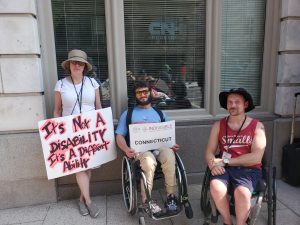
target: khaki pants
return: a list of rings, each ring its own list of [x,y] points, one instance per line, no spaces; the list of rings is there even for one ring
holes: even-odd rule
[[[161,148],[163,149],[159,149],[159,154],[157,157],[157,159],[161,164],[162,171],[164,175],[165,181],[165,185],[167,194],[175,194],[176,190],[176,186],[175,165],[175,155],[172,149],[168,148]],[[149,190],[150,196],[153,186],[153,181],[155,170],[157,163],[156,159],[154,155],[151,151],[147,151],[147,152],[140,153],[136,158],[136,160],[140,160],[140,166],[144,173],[146,178],[146,182]],[[141,192],[142,200],[146,199],[145,189],[143,184],[141,181]]]

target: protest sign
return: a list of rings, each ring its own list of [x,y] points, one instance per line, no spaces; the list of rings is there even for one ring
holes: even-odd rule
[[[175,142],[175,122],[173,119],[172,121],[157,123],[132,124],[129,125],[130,140],[130,144],[131,148],[138,152],[142,152],[150,150],[157,149],[164,147],[170,147],[174,146]]]
[[[113,121],[111,107],[107,108],[91,111],[77,115],[73,115],[39,121],[38,125],[41,140],[48,179],[51,179],[75,173],[99,166],[102,164],[115,159],[117,155],[116,152]]]

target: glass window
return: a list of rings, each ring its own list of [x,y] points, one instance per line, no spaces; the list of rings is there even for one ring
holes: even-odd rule
[[[251,93],[255,105],[260,105],[262,75],[263,53],[265,27],[265,11],[266,3],[262,0],[253,0],[249,1],[237,0],[223,0],[222,38],[221,67],[221,90],[228,90],[237,87],[244,87]]]
[[[184,1],[180,0],[124,0],[125,41],[126,49],[126,59],[129,99],[129,105],[133,105],[135,100],[131,99],[132,86],[136,80],[143,80],[149,82],[155,90],[152,94],[155,99],[154,104],[164,109],[199,108],[203,108],[204,102],[204,72],[205,64],[204,60],[205,54],[205,0],[188,0]]]
[[[68,52],[73,49],[80,49],[86,52],[88,56],[88,60],[93,66],[93,70],[89,75],[94,77],[101,85],[102,99],[102,103],[104,107],[109,105],[110,94],[109,93],[108,68],[107,61],[106,40],[105,17],[104,0],[52,0],[52,8],[56,50],[57,65],[59,79],[65,76],[64,72],[60,65],[63,60],[67,59]]]

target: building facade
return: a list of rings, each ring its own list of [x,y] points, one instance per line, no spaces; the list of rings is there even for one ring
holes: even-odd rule
[[[58,200],[77,197],[79,192],[73,175],[53,180],[48,180],[44,163],[42,149],[37,126],[39,121],[52,117],[54,101],[53,92],[55,82],[63,76],[59,63],[67,57],[67,52],[73,48],[81,48],[87,52],[93,65],[93,74],[102,84],[103,105],[112,107],[115,122],[130,102],[128,92],[132,88],[126,78],[126,71],[130,70],[137,78],[150,77],[160,82],[160,89],[173,87],[172,91],[166,90],[167,95],[177,95],[179,88],[175,83],[184,83],[187,94],[183,96],[190,100],[191,106],[182,109],[180,105],[165,109],[170,119],[176,119],[176,138],[181,147],[180,154],[185,165],[190,183],[200,183],[206,166],[203,157],[211,126],[217,120],[225,116],[226,112],[220,108],[218,101],[219,92],[233,87],[244,86],[253,95],[256,108],[250,115],[261,120],[265,124],[268,142],[267,149],[268,157],[278,169],[278,179],[281,175],[281,157],[283,145],[289,143],[291,124],[291,116],[294,106],[294,94],[300,90],[300,2],[296,0],[269,0],[263,1],[221,0],[167,0],[130,1],[124,0],[42,0],[0,0],[0,156],[1,160],[0,183],[0,209],[42,203],[54,202]],[[96,170],[93,175],[91,190],[93,195],[121,192],[121,155],[119,151],[117,159]],[[298,100],[295,137],[300,137],[300,100]],[[169,84],[163,77],[171,74],[172,78]]]

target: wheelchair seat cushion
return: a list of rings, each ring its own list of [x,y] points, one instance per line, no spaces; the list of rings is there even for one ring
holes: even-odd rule
[[[261,170],[243,167],[226,167],[226,171],[223,175],[215,176],[211,176],[211,180],[216,179],[217,179],[224,183],[228,188],[231,187],[233,191],[236,187],[241,186],[245,187],[249,189],[251,193],[254,191],[259,181],[260,179],[261,181],[262,174]]]

